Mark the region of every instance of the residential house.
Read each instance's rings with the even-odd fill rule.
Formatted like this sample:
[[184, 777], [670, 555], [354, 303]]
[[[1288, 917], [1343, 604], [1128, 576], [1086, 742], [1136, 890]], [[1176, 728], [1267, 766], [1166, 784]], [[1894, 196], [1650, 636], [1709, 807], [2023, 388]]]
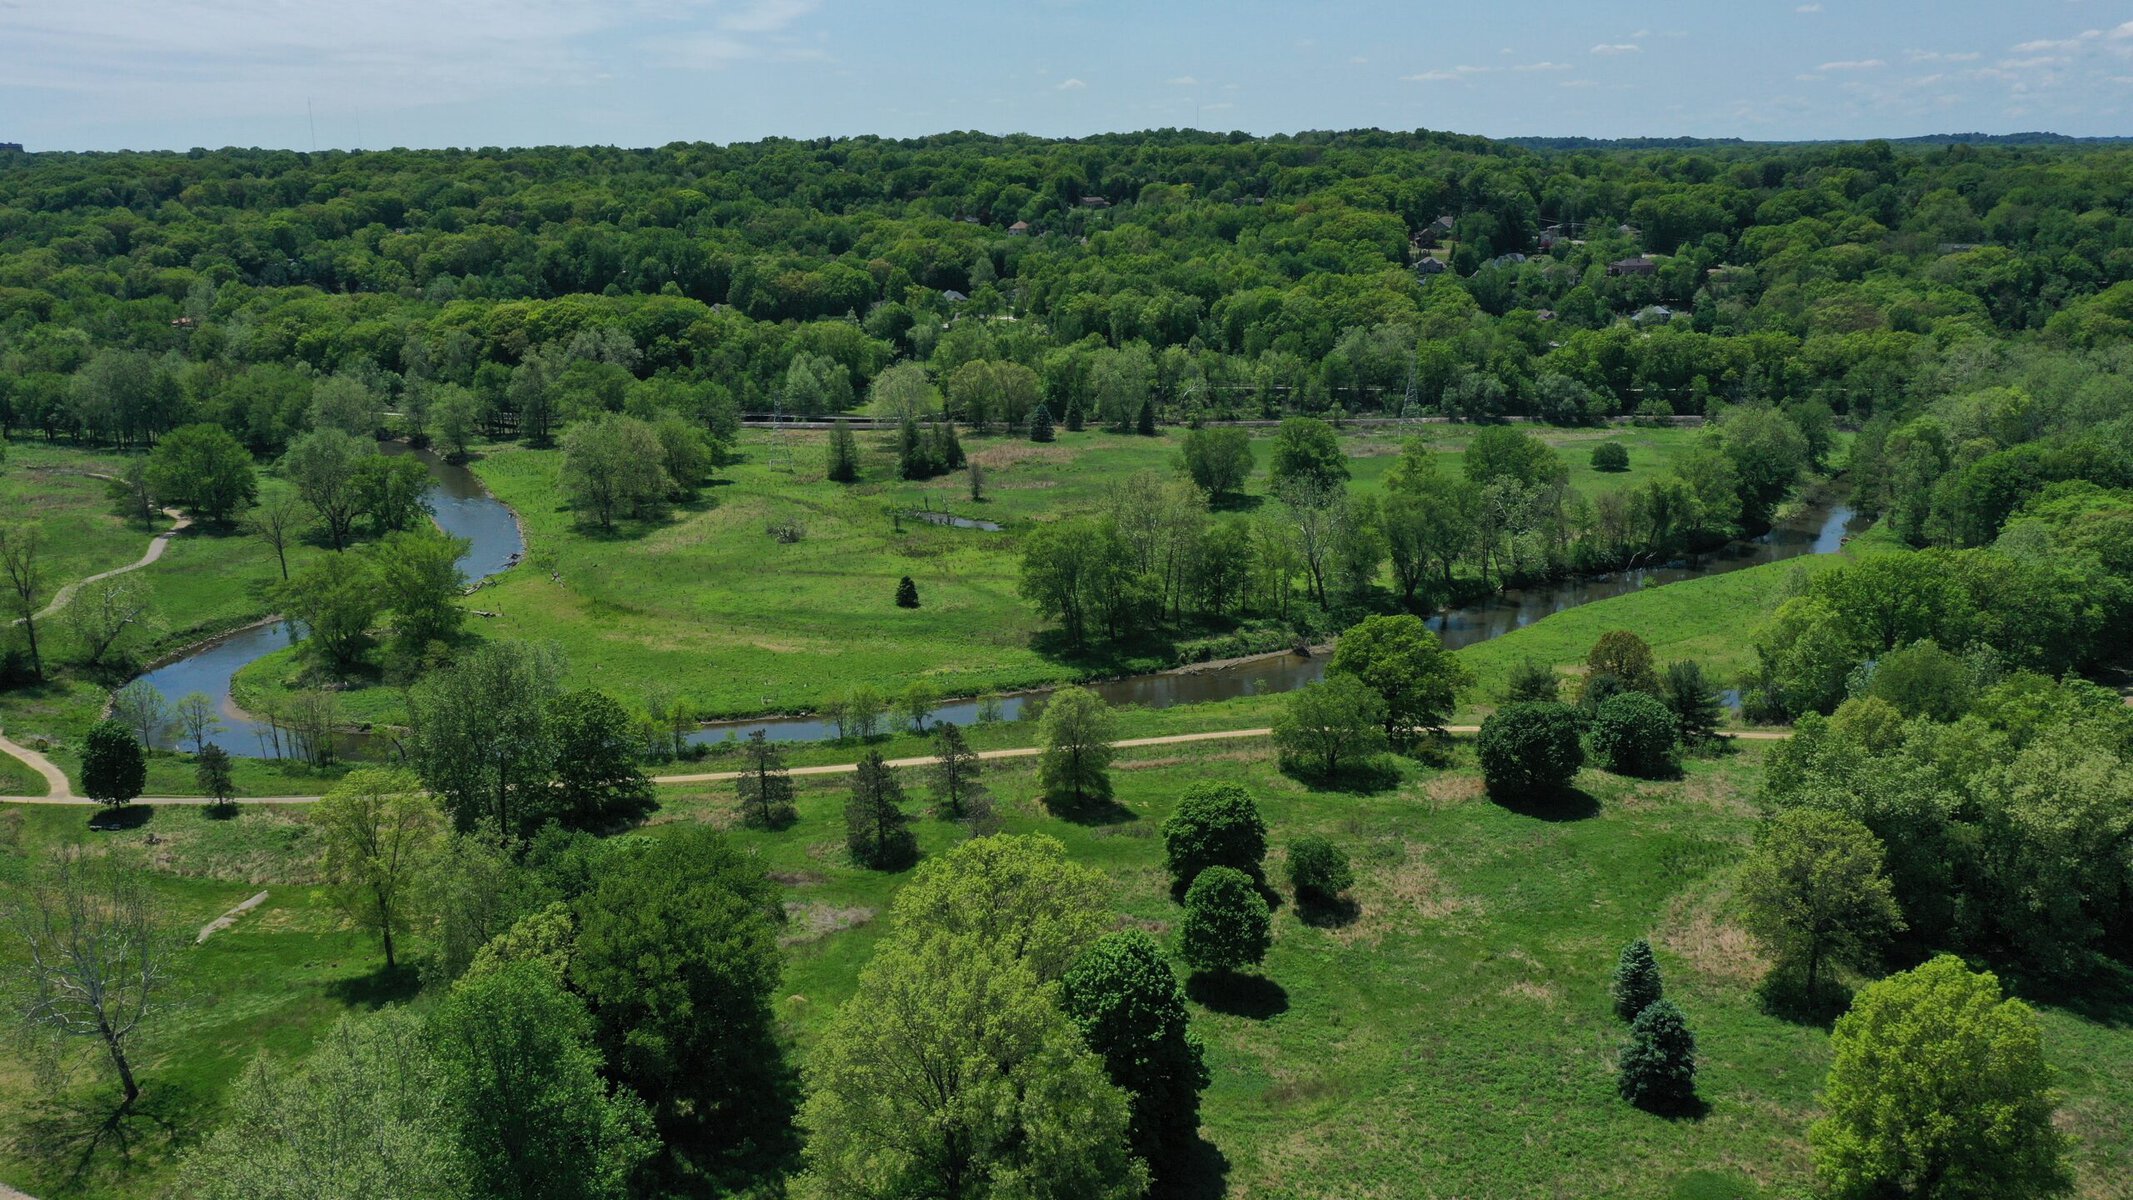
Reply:
[[1640, 255], [1610, 262], [1607, 266], [1606, 273], [1611, 276], [1651, 276], [1656, 274], [1658, 264], [1647, 255]]

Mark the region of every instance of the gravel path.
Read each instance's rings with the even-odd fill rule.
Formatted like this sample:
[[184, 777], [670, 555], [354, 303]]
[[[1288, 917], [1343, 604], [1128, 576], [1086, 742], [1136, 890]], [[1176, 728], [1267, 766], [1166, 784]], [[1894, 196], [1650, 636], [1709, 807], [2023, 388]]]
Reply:
[[[45, 758], [0, 737], [0, 748], [23, 760], [51, 780], [58, 777], [52, 795], [44, 797], [0, 796], [0, 803], [84, 805], [95, 802], [71, 795], [64, 776]], [[1272, 729], [1261, 727], [1119, 740], [1112, 745], [1124, 749], [1211, 741], [1269, 737]], [[687, 784], [729, 782], [744, 775], [740, 770], [652, 776], [655, 784]], [[858, 762], [793, 767], [787, 772], [793, 776], [823, 776], [853, 773], [859, 766]], [[314, 795], [237, 797], [236, 804], [305, 804], [320, 799]], [[1018, 747], [983, 751], [977, 755], [982, 761], [1038, 756], [1041, 747]], [[209, 804], [204, 797], [142, 797], [132, 803], [176, 806]], [[1789, 731], [1743, 731], [1725, 735], [1739, 740], [1762, 741], [1784, 740], [1792, 736]], [[930, 765], [937, 760], [931, 755], [886, 760], [889, 767], [913, 767]], [[1446, 726], [1446, 731], [1453, 734], [1474, 734], [1480, 727], [1472, 725]]]

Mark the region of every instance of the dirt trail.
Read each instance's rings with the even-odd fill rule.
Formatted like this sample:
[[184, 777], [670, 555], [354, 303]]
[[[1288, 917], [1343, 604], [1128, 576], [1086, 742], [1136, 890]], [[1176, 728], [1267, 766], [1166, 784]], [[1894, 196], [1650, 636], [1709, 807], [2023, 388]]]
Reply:
[[[43, 777], [47, 785], [47, 796], [26, 799], [54, 802], [70, 802], [73, 798], [70, 782], [64, 772], [43, 754], [20, 745], [0, 733], [0, 750], [17, 759]], [[0, 1194], [0, 1200], [6, 1200], [5, 1194]]]
[[[152, 536], [142, 556], [130, 564], [95, 574], [62, 586], [46, 606], [35, 615], [35, 619], [42, 620], [63, 609], [81, 587], [94, 582], [140, 569], [158, 561], [173, 537], [193, 525], [191, 519], [174, 508], [164, 508], [160, 511], [173, 522], [169, 529]], [[94, 478], [116, 480], [115, 476], [93, 472], [82, 472]], [[16, 618], [13, 624], [21, 624], [21, 618]], [[4, 1194], [0, 1194], [0, 1200], [6, 1200]]]
[[[44, 771], [49, 782], [57, 775], [54, 793], [48, 797], [0, 796], [0, 803], [85, 805], [94, 801], [71, 796], [64, 777], [47, 760], [0, 737], [0, 748]], [[1271, 728], [1257, 727], [1118, 740], [1112, 746], [1123, 749], [1271, 736]], [[744, 774], [740, 770], [652, 776], [654, 784], [688, 784], [730, 782]], [[856, 772], [858, 762], [793, 767], [787, 771], [792, 776], [827, 776]], [[1032, 746], [981, 751], [977, 756], [983, 761], [1037, 756], [1042, 748]], [[236, 803], [253, 805], [309, 803], [319, 796], [237, 797]], [[210, 802], [202, 797], [141, 797], [133, 803], [162, 806], [202, 805]], [[1787, 731], [1741, 731], [1724, 735], [1739, 740], [1766, 741], [1783, 740], [1793, 736]], [[901, 768], [925, 766], [937, 761], [929, 755], [886, 760], [886, 766]], [[1474, 725], [1446, 726], [1448, 734], [1475, 734], [1480, 727]]]

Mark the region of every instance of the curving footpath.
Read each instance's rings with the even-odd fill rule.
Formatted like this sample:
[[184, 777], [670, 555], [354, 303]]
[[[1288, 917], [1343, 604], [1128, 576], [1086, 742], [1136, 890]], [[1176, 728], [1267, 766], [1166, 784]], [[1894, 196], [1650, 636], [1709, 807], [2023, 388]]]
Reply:
[[[173, 537], [192, 526], [192, 520], [177, 509], [165, 507], [159, 511], [174, 522], [170, 528], [152, 537], [142, 557], [127, 565], [91, 575], [62, 586], [46, 606], [34, 615], [36, 620], [42, 620], [63, 609], [82, 586], [143, 568], [159, 560]], [[101, 473], [83, 472], [93, 478], [114, 480], [118, 477]], [[12, 623], [20, 625], [23, 618], [16, 618]]]
[[[68, 805], [93, 805], [96, 801], [73, 795], [67, 778], [48, 758], [0, 736], [0, 749], [18, 758], [45, 777], [52, 790], [48, 796], [0, 796], [0, 803]], [[1116, 748], [1123, 749], [1272, 736], [1271, 727], [1259, 727], [1119, 740], [1111, 744]], [[669, 785], [730, 782], [747, 773], [740, 771], [713, 772], [652, 776], [653, 784]], [[854, 773], [860, 764], [853, 762], [788, 768], [789, 776], [824, 776]], [[236, 797], [235, 803], [253, 805], [312, 803], [321, 797], [315, 795]], [[1042, 747], [1029, 746], [981, 751], [976, 756], [983, 761], [1038, 756]], [[202, 805], [210, 802], [204, 797], [140, 797], [131, 803], [162, 806]], [[1784, 740], [1792, 736], [1789, 731], [1741, 731], [1722, 735], [1733, 739], [1756, 741]], [[932, 755], [885, 760], [891, 768], [927, 766], [937, 761]], [[1445, 728], [1450, 734], [1474, 734], [1480, 729], [1475, 725], [1453, 725]]]

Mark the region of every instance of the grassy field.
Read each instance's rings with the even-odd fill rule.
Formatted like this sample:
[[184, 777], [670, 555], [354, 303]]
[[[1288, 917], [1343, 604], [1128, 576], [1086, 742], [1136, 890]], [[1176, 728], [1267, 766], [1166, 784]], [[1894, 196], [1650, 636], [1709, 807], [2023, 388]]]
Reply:
[[[567, 650], [575, 677], [638, 703], [648, 680], [675, 689], [706, 717], [811, 710], [829, 695], [862, 683], [892, 691], [923, 677], [952, 696], [1062, 683], [1087, 670], [1042, 653], [1031, 640], [1045, 627], [1017, 594], [1019, 534], [1038, 522], [1097, 508], [1107, 488], [1140, 470], [1170, 473], [1177, 440], [1087, 431], [1045, 446], [1008, 438], [970, 437], [965, 448], [987, 471], [986, 500], [972, 503], [960, 474], [921, 483], [895, 481], [893, 457], [879, 435], [863, 435], [864, 481], [847, 487], [824, 480], [824, 434], [746, 432], [738, 462], [699, 500], [657, 521], [625, 522], [609, 534], [581, 525], [558, 491], [561, 453], [499, 446], [473, 465], [492, 490], [520, 513], [529, 537], [529, 562], [480, 592], [479, 608], [498, 615], [472, 623], [476, 636], [554, 640]], [[1563, 452], [1577, 486], [1592, 490], [1620, 487], [1662, 467], [1695, 436], [1686, 429], [1542, 430]], [[1364, 431], [1344, 438], [1358, 490], [1377, 490], [1405, 439], [1420, 435], [1441, 448], [1447, 469], [1457, 470], [1469, 428], [1430, 426], [1396, 432]], [[289, 651], [249, 666], [239, 677], [239, 696], [271, 695], [298, 673]], [[343, 702], [351, 717], [385, 721], [398, 716], [398, 695], [387, 688], [348, 692]], [[1631, 472], [1609, 476], [1589, 469], [1590, 446], [1613, 439], [1631, 446]], [[1000, 533], [935, 526], [898, 515], [914, 511], [947, 512], [1000, 523]], [[797, 518], [808, 532], [797, 544], [779, 544], [764, 531], [770, 520]], [[907, 611], [893, 605], [896, 581], [905, 574], [916, 580], [923, 606]], [[1160, 668], [1164, 660], [1121, 658], [1094, 667], [1117, 672]], [[1263, 499], [1269, 435], [1252, 443], [1261, 464], [1251, 495]]]
[[[1261, 987], [1193, 1003], [1213, 1071], [1204, 1128], [1231, 1197], [1771, 1197], [1801, 1195], [1809, 1167], [1803, 1141], [1828, 1056], [1825, 1030], [1766, 1015], [1753, 988], [1763, 964], [1732, 920], [1731, 874], [1752, 833], [1759, 750], [1691, 762], [1685, 779], [1649, 784], [1588, 771], [1573, 802], [1519, 811], [1486, 800], [1463, 743], [1444, 769], [1403, 764], [1397, 782], [1370, 793], [1311, 792], [1274, 771], [1262, 743], [1153, 748], [1127, 757], [1117, 770], [1121, 820], [1088, 826], [1051, 818], [1036, 799], [1029, 763], [995, 764], [987, 774], [1010, 832], [1045, 831], [1110, 877], [1119, 915], [1167, 940], [1177, 915], [1161, 871], [1157, 825], [1189, 784], [1231, 779], [1253, 790], [1272, 829], [1278, 880], [1281, 847], [1306, 832], [1334, 837], [1357, 861], [1359, 915], [1345, 926], [1309, 926], [1284, 904]], [[222, 1087], [256, 1047], [296, 1052], [343, 1010], [396, 994], [374, 974], [376, 949], [345, 934], [310, 883], [306, 837], [284, 812], [250, 809], [232, 823], [166, 809], [141, 829], [95, 837], [153, 854], [174, 924], [189, 929], [264, 886], [269, 904], [181, 958], [182, 999], [150, 1039], [145, 1101], [170, 1130], [139, 1122], [124, 1161], [108, 1143], [84, 1154], [84, 1128], [111, 1089], [86, 1073], [55, 1102], [14, 1074], [0, 1085], [0, 1177], [45, 1197], [144, 1197], [166, 1184], [171, 1157], [213, 1117]], [[905, 876], [853, 869], [842, 853], [842, 780], [801, 780], [800, 824], [782, 833], [734, 832], [787, 889], [789, 959], [779, 1009], [803, 1059], [878, 940], [887, 906]], [[2133, 1197], [2125, 1129], [2133, 1120], [2133, 1010], [2041, 996], [2049, 1055], [2060, 1071], [2082, 1197]], [[1616, 951], [1640, 933], [1654, 939], [1671, 994], [1687, 1011], [1701, 1044], [1703, 1116], [1671, 1121], [1637, 1112], [1614, 1097], [1612, 1057], [1624, 1034], [1604, 995]], [[20, 810], [0, 814], [2, 880], [59, 842], [86, 838], [78, 811]], [[652, 831], [692, 821], [732, 823], [727, 790], [667, 788]], [[960, 836], [953, 826], [921, 817], [921, 845], [937, 853]], [[913, 809], [924, 804], [924, 785], [909, 779]]]

